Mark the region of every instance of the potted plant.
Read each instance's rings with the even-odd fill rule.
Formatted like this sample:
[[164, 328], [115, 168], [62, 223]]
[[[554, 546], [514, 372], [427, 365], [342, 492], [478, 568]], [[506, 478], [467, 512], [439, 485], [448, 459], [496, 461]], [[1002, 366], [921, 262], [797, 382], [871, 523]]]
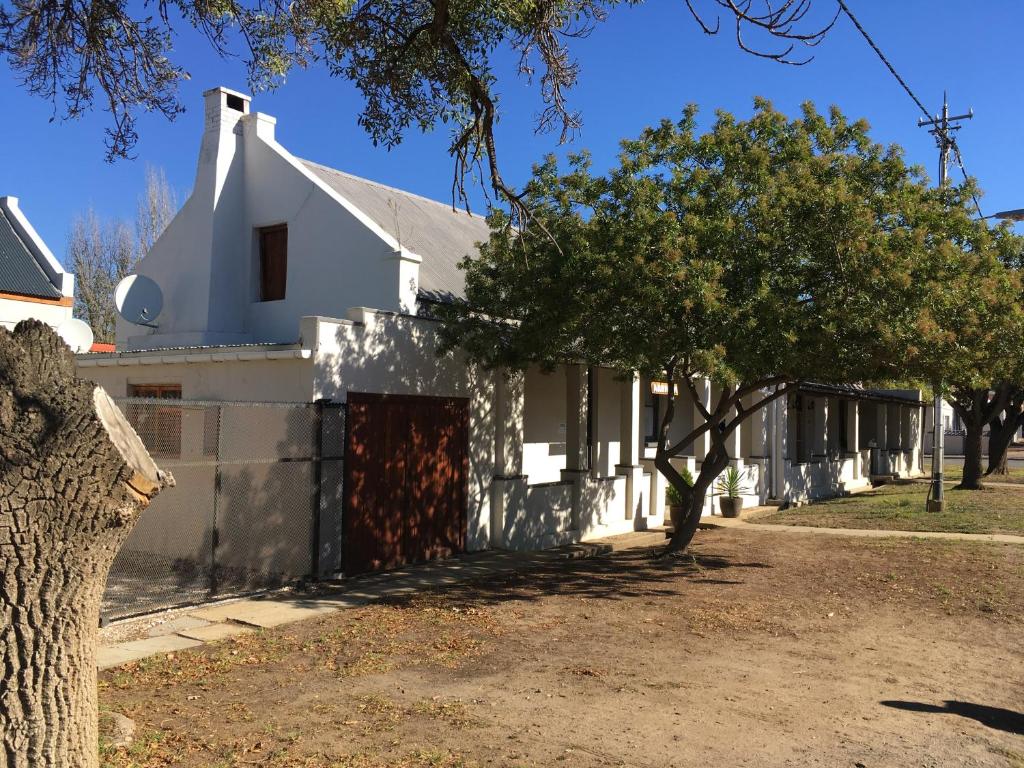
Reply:
[[[686, 510], [682, 496], [675, 487], [670, 484], [667, 488], [665, 498], [666, 503], [669, 508], [669, 517], [672, 528], [675, 529], [681, 522], [686, 514]], [[683, 467], [680, 472], [683, 480], [686, 485], [692, 488], [694, 481], [692, 474], [687, 467]]]
[[742, 494], [747, 491], [742, 482], [742, 475], [736, 467], [730, 465], [719, 477], [717, 481], [717, 489], [720, 494], [719, 503], [721, 512], [724, 517], [733, 518], [739, 517], [743, 504]]

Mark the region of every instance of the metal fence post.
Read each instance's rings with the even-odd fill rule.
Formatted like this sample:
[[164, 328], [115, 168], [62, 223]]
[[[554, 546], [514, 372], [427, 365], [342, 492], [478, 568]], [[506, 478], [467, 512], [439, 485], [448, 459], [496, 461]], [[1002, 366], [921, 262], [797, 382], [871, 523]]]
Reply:
[[324, 411], [330, 400], [326, 398], [321, 398], [313, 402], [315, 423], [312, 455], [314, 476], [314, 497], [312, 531], [311, 574], [313, 580], [320, 580], [321, 540], [321, 519], [323, 512], [323, 495], [322, 491], [323, 459]]
[[212, 526], [210, 560], [210, 580], [209, 589], [211, 597], [216, 595], [219, 587], [217, 569], [217, 550], [219, 543], [218, 512], [222, 481], [221, 476], [222, 445], [223, 433], [223, 406], [218, 405], [216, 409], [217, 417], [217, 441], [214, 471], [214, 482], [212, 512]]

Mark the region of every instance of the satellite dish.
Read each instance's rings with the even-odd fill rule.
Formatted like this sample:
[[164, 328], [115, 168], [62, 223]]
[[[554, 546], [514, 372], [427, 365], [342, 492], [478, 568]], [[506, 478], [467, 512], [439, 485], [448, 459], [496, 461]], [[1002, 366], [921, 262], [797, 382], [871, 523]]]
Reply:
[[76, 317], [62, 322], [56, 329], [57, 333], [61, 337], [74, 353], [89, 352], [93, 344], [94, 334], [88, 324]]
[[158, 285], [151, 279], [142, 275], [129, 275], [120, 281], [115, 290], [114, 296], [116, 308], [121, 317], [130, 323], [154, 328], [158, 326], [154, 322], [161, 312], [163, 305], [163, 299], [162, 292]]

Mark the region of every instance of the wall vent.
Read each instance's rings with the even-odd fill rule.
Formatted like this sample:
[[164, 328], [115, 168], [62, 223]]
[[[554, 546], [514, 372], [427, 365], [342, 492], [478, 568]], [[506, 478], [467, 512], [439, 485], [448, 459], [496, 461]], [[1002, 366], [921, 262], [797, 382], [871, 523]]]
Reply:
[[231, 94], [226, 94], [226, 103], [227, 107], [235, 111], [244, 112], [244, 100], [239, 96]]

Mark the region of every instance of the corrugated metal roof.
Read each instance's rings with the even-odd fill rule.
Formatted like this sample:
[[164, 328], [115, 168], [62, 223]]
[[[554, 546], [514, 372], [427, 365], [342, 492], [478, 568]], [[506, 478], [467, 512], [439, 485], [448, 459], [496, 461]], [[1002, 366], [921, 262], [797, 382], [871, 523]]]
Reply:
[[453, 209], [451, 205], [436, 201], [358, 177], [306, 160], [300, 160], [304, 165], [332, 188], [364, 213], [405, 247], [423, 258], [419, 271], [421, 293], [437, 300], [464, 296], [465, 285], [464, 274], [457, 266], [463, 257], [477, 254], [476, 243], [488, 240], [489, 230], [484, 217]]
[[0, 292], [44, 298], [61, 298], [61, 292], [51, 282], [27, 246], [18, 235], [6, 212], [0, 209]]
[[131, 355], [142, 356], [158, 352], [188, 352], [226, 350], [265, 349], [269, 350], [292, 349], [301, 349], [301, 341], [283, 343], [265, 342], [251, 342], [230, 344], [188, 345], [152, 347], [135, 350], [104, 350], [80, 354], [98, 355], [109, 354], [120, 356], [127, 356]]
[[802, 381], [797, 385], [800, 391], [812, 394], [834, 395], [853, 399], [881, 401], [904, 404], [921, 405], [928, 405], [925, 401], [920, 400], [918, 390], [896, 389], [867, 389], [860, 384], [849, 384], [839, 385]]

